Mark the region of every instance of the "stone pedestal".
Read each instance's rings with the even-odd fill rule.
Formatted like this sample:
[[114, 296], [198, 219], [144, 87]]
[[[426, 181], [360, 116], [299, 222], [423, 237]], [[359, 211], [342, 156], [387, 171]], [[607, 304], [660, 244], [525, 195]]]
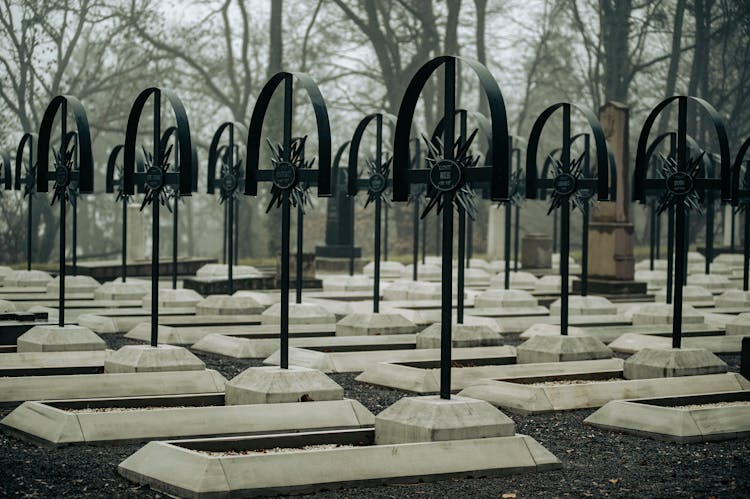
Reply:
[[611, 358], [614, 354], [606, 345], [596, 338], [583, 336], [541, 335], [536, 335], [517, 347], [517, 364], [575, 361], [603, 359]]
[[[65, 281], [65, 289], [66, 293], [74, 294], [77, 293], [89, 293], [93, 292], [100, 287], [100, 283], [90, 276], [77, 276], [67, 275]], [[49, 293], [59, 293], [60, 281], [57, 276], [46, 284], [46, 288]]]
[[[616, 306], [606, 298], [599, 296], [579, 296], [573, 295], [569, 297], [568, 310], [570, 315], [616, 315], [618, 311]], [[561, 299], [556, 299], [550, 306], [550, 315], [559, 316], [561, 312]]]
[[[486, 325], [476, 324], [453, 324], [452, 329], [451, 342], [453, 348], [462, 348], [492, 346], [503, 346], [503, 338], [502, 334]], [[416, 345], [418, 349], [427, 348], [440, 348], [441, 344], [441, 324], [436, 322], [417, 334]]]
[[529, 292], [517, 289], [489, 289], [479, 294], [475, 299], [474, 306], [477, 308], [533, 308], [538, 306], [538, 300], [532, 295]]
[[[538, 278], [528, 272], [519, 271], [517, 272], [511, 271], [509, 283], [511, 288], [522, 290], [534, 290]], [[505, 283], [505, 272], [501, 271], [491, 279], [490, 283], [492, 287], [496, 287], [503, 288]]]
[[745, 307], [750, 308], [750, 291], [734, 290], [727, 290], [719, 296], [715, 298], [715, 303], [717, 307]]
[[267, 367], [250, 367], [226, 383], [225, 398], [225, 405], [236, 405], [338, 400], [343, 399], [343, 388], [320, 371], [306, 368], [291, 366], [287, 369], [274, 366]]
[[106, 350], [106, 343], [96, 334], [87, 328], [75, 325], [68, 325], [61, 327], [54, 325], [39, 325], [31, 328], [17, 339], [17, 353], [32, 352], [56, 352], [102, 350]]
[[[183, 289], [159, 288], [158, 304], [160, 308], [170, 308], [193, 307], [203, 300], [203, 297], [195, 291], [190, 289]], [[151, 308], [151, 297], [150, 292], [142, 298], [142, 303], [144, 308]]]
[[[624, 314], [626, 317], [630, 316], [633, 326], [642, 325], [667, 324], [671, 325], [673, 323], [674, 311], [674, 304], [658, 303], [644, 305]], [[701, 324], [705, 322], [705, 317], [689, 304], [683, 302], [682, 311], [682, 324]]]
[[341, 275], [337, 276], [334, 276], [323, 279], [323, 288], [324, 292], [372, 292], [374, 285], [374, 280], [364, 275], [356, 275], [352, 276], [346, 275]]
[[336, 336], [356, 336], [379, 335], [408, 334], [415, 334], [418, 328], [415, 324], [399, 314], [393, 313], [354, 313], [346, 316], [336, 324]]
[[[683, 304], [688, 303], [713, 304], [714, 300], [714, 296], [710, 291], [702, 286], [692, 285], [683, 286]], [[666, 302], [666, 289], [661, 289], [654, 294], [655, 300], [657, 302]]]
[[128, 280], [125, 282], [118, 280], [104, 283], [94, 290], [94, 298], [98, 300], [140, 300], [149, 293], [150, 285], [149, 281], [133, 280]]
[[262, 313], [266, 308], [250, 297], [223, 295], [211, 295], [200, 301], [196, 306], [196, 315], [252, 315]]
[[726, 335], [741, 335], [750, 337], [750, 313], [742, 313], [730, 321], [726, 325]]
[[11, 267], [4, 266], [0, 266], [0, 285], [4, 281], [5, 277], [13, 271]]
[[[381, 261], [380, 266], [380, 279], [399, 279], [402, 275], [404, 271], [404, 265], [400, 263], [391, 261]], [[374, 262], [371, 262], [364, 266], [363, 272], [365, 276], [374, 277]]]
[[[314, 253], [303, 253], [302, 258], [302, 276], [303, 280], [310, 280], [315, 279], [316, 273], [316, 258]], [[292, 252], [289, 257], [289, 276], [291, 284], [295, 283], [297, 266], [296, 253]], [[281, 273], [281, 256], [279, 253], [276, 260], [276, 273], [277, 279], [280, 279]]]
[[709, 351], [702, 349], [690, 349], [686, 348], [678, 349], [673, 348], [667, 349], [654, 349], [644, 348], [624, 361], [624, 378], [629, 379], [659, 378], [726, 373], [728, 369], [726, 363]]
[[0, 314], [4, 314], [14, 312], [16, 311], [16, 307], [14, 303], [10, 301], [4, 300], [0, 300]]
[[551, 258], [552, 252], [552, 237], [542, 234], [528, 234], [522, 237], [521, 246], [521, 263], [524, 269], [538, 269], [551, 268], [552, 262]]
[[[196, 271], [196, 277], [203, 278], [215, 278], [228, 279], [228, 265], [215, 263], [216, 264], [208, 264], [204, 265]], [[259, 278], [265, 275], [253, 266], [239, 265], [232, 266], [233, 279]]]
[[131, 373], [204, 370], [206, 365], [186, 348], [164, 344], [155, 347], [148, 345], [126, 345], [116, 351], [110, 352], [105, 360], [104, 369], [105, 373]]
[[406, 397], [393, 404], [375, 417], [375, 443], [379, 445], [459, 440], [511, 436], [515, 435], [515, 423], [488, 402], [465, 397], [453, 396], [449, 399], [442, 399], [437, 396], [424, 397]]
[[48, 282], [52, 280], [52, 277], [47, 272], [36, 270], [18, 270], [10, 272], [6, 275], [3, 282], [3, 286], [7, 288], [14, 287], [45, 287]]
[[[334, 324], [336, 321], [335, 315], [329, 312], [322, 306], [315, 304], [301, 303], [303, 304], [289, 303], [289, 324]], [[265, 310], [262, 314], [262, 319], [263, 323], [272, 324], [280, 324], [281, 304], [277, 303]]]

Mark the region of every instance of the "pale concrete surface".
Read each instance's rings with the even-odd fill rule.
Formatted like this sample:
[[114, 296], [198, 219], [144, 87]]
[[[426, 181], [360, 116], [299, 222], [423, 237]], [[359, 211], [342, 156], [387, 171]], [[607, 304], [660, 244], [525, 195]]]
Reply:
[[95, 398], [107, 397], [111, 398], [141, 396], [200, 393], [223, 393], [225, 380], [219, 373], [213, 370], [149, 373], [101, 374], [86, 374], [51, 376], [9, 377], [0, 378], [0, 403], [11, 403], [32, 400], [49, 400]]
[[[274, 455], [253, 453], [245, 456], [223, 457], [194, 452], [167, 442], [150, 442], [119, 465], [118, 472], [127, 479], [140, 483], [149, 484], [152, 488], [183, 496], [235, 496], [292, 494], [309, 493], [329, 488], [338, 482], [353, 485], [376, 482], [412, 483], [449, 477], [506, 475], [512, 473], [557, 469], [563, 466], [560, 461], [531, 437], [516, 434], [516, 436], [442, 442], [365, 446], [317, 451], [294, 452]], [[323, 461], [330, 473], [322, 473], [320, 465]]]
[[[590, 296], [569, 295], [568, 310], [570, 315], [616, 315], [618, 312], [617, 306], [611, 303], [606, 297], [588, 295]], [[550, 315], [560, 315], [561, 305], [561, 299], [557, 299], [549, 306]]]
[[717, 266], [712, 266], [711, 270], [711, 274], [699, 273], [690, 274], [688, 281], [691, 285], [702, 287], [713, 293], [718, 292], [722, 292], [728, 289], [734, 288], [735, 286], [729, 279], [727, 275], [731, 273], [731, 269], [727, 269], [726, 275], [721, 275], [714, 267], [719, 267]]
[[56, 325], [39, 325], [30, 329], [17, 339], [17, 349], [18, 353], [29, 352], [54, 352], [96, 350], [106, 350], [106, 344], [98, 335], [85, 327], [73, 325], [66, 325], [62, 328]]
[[[92, 293], [100, 287], [100, 283], [92, 277], [88, 276], [81, 276], [67, 275], [65, 281], [65, 289], [66, 293]], [[56, 277], [46, 283], [46, 290], [51, 293], [59, 293], [59, 278]]]
[[[668, 336], [663, 336], [647, 335], [635, 333], [626, 333], [608, 345], [614, 351], [624, 353], [635, 353], [645, 348], [660, 349], [670, 349], [672, 344], [672, 339]], [[704, 349], [713, 353], [737, 353], [741, 351], [741, 336], [691, 336], [682, 338], [682, 346], [685, 348], [691, 348]]]
[[[289, 344], [293, 347], [323, 350], [328, 351], [346, 351], [379, 350], [384, 348], [401, 349], [415, 349], [416, 335], [412, 334], [399, 334], [397, 335], [362, 336], [353, 336], [289, 337]], [[222, 334], [210, 334], [191, 346], [191, 349], [236, 358], [266, 358], [279, 349], [279, 338], [249, 338], [245, 336], [233, 336]]]
[[[700, 442], [742, 437], [750, 434], [750, 405], [735, 405], [695, 408], [691, 409], [687, 407], [654, 405], [647, 403], [649, 399], [642, 401], [611, 401], [585, 419], [585, 423], [596, 427], [645, 436], [662, 440], [670, 440], [680, 442]], [[748, 396], [738, 396], [738, 400], [748, 400]], [[675, 403], [679, 403], [681, 397], [673, 397]], [[706, 396], [706, 402], [710, 402], [712, 397]], [[659, 399], [661, 404], [665, 399]]]
[[[501, 333], [486, 325], [458, 324], [452, 324], [451, 344], [455, 348], [493, 346], [499, 346], [503, 344], [503, 338]], [[434, 323], [416, 335], [416, 347], [419, 349], [440, 348], [441, 342], [441, 323]]]
[[734, 290], [730, 289], [715, 298], [716, 307], [750, 307], [750, 291]]
[[624, 364], [624, 378], [629, 379], [662, 378], [679, 377], [689, 377], [697, 375], [704, 375], [726, 373], [728, 368], [725, 362], [712, 353], [704, 349], [694, 348], [669, 348], [665, 349], [651, 348], [643, 348], [626, 360]]
[[[329, 373], [342, 372], [361, 372], [373, 365], [380, 362], [408, 363], [424, 363], [439, 366], [440, 354], [440, 349], [392, 350], [382, 350], [355, 352], [322, 352], [300, 348], [289, 348], [289, 361], [291, 365], [307, 367]], [[484, 363], [510, 364], [515, 362], [516, 354], [516, 348], [509, 346], [499, 346], [495, 347], [454, 348], [452, 352], [452, 361], [457, 362], [480, 361]], [[279, 352], [277, 351], [265, 360], [265, 364], [279, 365]]]
[[16, 311], [16, 307], [14, 303], [10, 301], [0, 299], [0, 313], [5, 313], [14, 312]]
[[[159, 288], [158, 303], [159, 307], [169, 308], [188, 307], [195, 307], [199, 302], [203, 300], [203, 297], [195, 291], [190, 289], [183, 289]], [[150, 291], [142, 299], [142, 306], [145, 308], [151, 308], [151, 296]]]
[[91, 443], [114, 443], [132, 441], [144, 441], [157, 439], [260, 434], [275, 432], [291, 432], [331, 428], [358, 428], [374, 425], [374, 415], [357, 401], [347, 400], [294, 403], [286, 404], [282, 407], [276, 404], [194, 407], [167, 407], [104, 411], [72, 412], [39, 402], [25, 402], [4, 418], [0, 424], [16, 432], [34, 437], [53, 444]]
[[750, 336], [750, 313], [742, 313], [732, 320], [726, 324], [726, 335], [737, 335]]
[[397, 313], [392, 313], [383, 312], [379, 313], [357, 313], [348, 315], [336, 323], [336, 336], [394, 335], [395, 334], [414, 334], [417, 330], [417, 326], [402, 315]]
[[[529, 291], [534, 290], [539, 279], [531, 273], [522, 271], [511, 271], [510, 274], [509, 284], [511, 289], [524, 290]], [[505, 284], [505, 277], [504, 266], [492, 278], [490, 284], [492, 288], [503, 288]]]
[[[438, 282], [442, 280], [441, 266], [437, 265], [427, 264], [428, 263], [423, 264], [419, 263], [417, 268], [418, 274], [418, 279], [425, 281]], [[401, 274], [401, 279], [410, 279], [413, 275], [413, 264], [407, 264]]]
[[[714, 302], [714, 298], [713, 293], [704, 287], [691, 284], [683, 286], [683, 304], [694, 304], [706, 306], [706, 305], [711, 306]], [[666, 300], [666, 289], [662, 289], [654, 293], [655, 302], [660, 303], [664, 303]], [[690, 278], [688, 282], [691, 282]]]
[[[144, 309], [112, 309], [108, 310], [104, 309], [91, 313], [82, 313], [76, 319], [79, 325], [86, 327], [99, 334], [114, 333], [123, 333], [130, 330], [139, 324], [149, 320], [150, 316], [150, 310]], [[164, 320], [179, 315], [194, 316], [194, 309], [190, 308], [184, 309], [159, 310], [160, 323]]]
[[343, 388], [320, 371], [291, 365], [288, 369], [274, 367], [250, 367], [227, 382], [225, 392], [226, 405], [263, 404], [334, 400], [339, 400], [343, 398]]
[[250, 297], [223, 295], [210, 295], [196, 304], [195, 307], [197, 315], [251, 315], [260, 314], [264, 311], [266, 307], [257, 302], [254, 298]]
[[[317, 304], [305, 303], [300, 304], [294, 303], [289, 303], [289, 324], [331, 324], [336, 322], [336, 318], [334, 314], [328, 311], [322, 306]], [[276, 324], [280, 323], [281, 306], [278, 303], [271, 306], [262, 313], [262, 319], [264, 324]]]
[[[464, 268], [464, 284], [468, 287], [486, 287], [490, 286], [491, 276], [486, 270], [478, 268]], [[454, 269], [453, 274], [453, 279], [458, 280], [457, 270]]]
[[666, 270], [650, 270], [644, 269], [644, 270], [635, 270], [635, 280], [641, 282], [646, 282], [649, 290], [656, 290], [666, 286], [667, 278]]
[[48, 282], [52, 280], [52, 277], [47, 272], [36, 270], [17, 270], [6, 274], [3, 283], [3, 288], [22, 287], [39, 287], [44, 288]]
[[327, 277], [322, 280], [323, 289], [325, 292], [342, 291], [346, 292], [351, 291], [372, 291], [374, 286], [374, 281], [372, 278], [362, 275], [355, 275], [353, 276], [345, 275], [333, 276]]
[[683, 377], [612, 381], [594, 381], [571, 384], [547, 385], [538, 385], [489, 380], [483, 380], [462, 390], [459, 395], [486, 400], [497, 407], [524, 414], [600, 407], [612, 400], [622, 400], [638, 398], [686, 395], [743, 390], [750, 388], [747, 381], [736, 373], [703, 375]]
[[375, 441], [377, 445], [458, 440], [515, 436], [515, 424], [510, 418], [485, 401], [463, 397], [453, 396], [449, 399], [442, 399], [438, 396], [404, 397], [375, 416]]
[[[529, 317], [515, 317], [497, 318], [496, 321], [503, 333], [521, 333], [525, 331], [536, 324], [550, 324], [559, 325], [560, 321], [560, 316], [533, 316]], [[623, 326], [631, 324], [631, 320], [623, 316], [616, 316], [608, 315], [606, 316], [571, 316], [569, 319], [569, 326], [585, 327], [608, 326]]]
[[[561, 287], [561, 277], [557, 275], [545, 275], [536, 282], [534, 289], [535, 292], [544, 293], [560, 293]], [[573, 282], [579, 278], [569, 276], [569, 289], [572, 290]], [[573, 272], [572, 268], [570, 272]]]
[[148, 345], [126, 345], [115, 351], [109, 351], [104, 363], [105, 373], [131, 373], [177, 371], [204, 370], [206, 365], [186, 348], [170, 345], [159, 345], [155, 347]]
[[540, 335], [535, 335], [517, 347], [517, 363], [522, 364], [549, 362], [562, 362], [612, 358], [613, 353], [604, 343], [594, 337], [584, 336]]
[[[380, 279], [396, 279], [400, 278], [404, 270], [404, 265], [398, 262], [390, 261], [380, 261]], [[374, 262], [370, 262], [364, 266], [363, 273], [368, 277], [373, 277], [374, 273]]]
[[[228, 264], [207, 264], [196, 270], [196, 277], [203, 278], [228, 278]], [[256, 278], [264, 276], [259, 270], [252, 266], [240, 265], [234, 265], [232, 268], [233, 279]]]
[[0, 371], [19, 370], [32, 370], [37, 369], [41, 371], [45, 369], [54, 369], [72, 367], [102, 367], [104, 364], [105, 354], [105, 350], [93, 350], [91, 351], [69, 351], [47, 352], [4, 353], [0, 353]]
[[257, 301], [260, 304], [266, 307], [268, 307], [280, 301], [279, 293], [275, 292], [266, 292], [246, 290], [241, 290], [235, 292], [232, 296], [237, 296], [250, 297]]
[[[636, 307], [622, 314], [627, 318], [629, 317], [634, 325], [672, 324], [674, 315], [674, 309], [672, 304], [660, 303], [653, 303]], [[688, 303], [683, 303], [682, 308], [682, 322], [685, 324], [702, 324], [705, 320], [704, 316]]]
[[479, 294], [474, 301], [475, 308], [533, 308], [538, 306], [538, 300], [528, 292], [520, 289], [510, 289], [508, 290], [491, 288]]
[[94, 290], [94, 298], [98, 300], [140, 300], [149, 293], [150, 285], [149, 281], [129, 280], [125, 282], [115, 281], [105, 282]]
[[[497, 379], [504, 380], [516, 378], [555, 376], [589, 377], [600, 376], [618, 377], [622, 375], [623, 359], [612, 358], [599, 360], [522, 364], [456, 367], [451, 369], [451, 391], [458, 391], [484, 379]], [[421, 368], [385, 362], [373, 365], [356, 377], [356, 381], [422, 394], [439, 392], [440, 387], [440, 370], [436, 368]]]

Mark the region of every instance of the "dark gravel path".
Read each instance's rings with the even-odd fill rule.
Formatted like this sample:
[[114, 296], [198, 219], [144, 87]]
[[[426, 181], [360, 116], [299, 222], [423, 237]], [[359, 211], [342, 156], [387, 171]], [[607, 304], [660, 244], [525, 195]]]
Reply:
[[[531, 435], [564, 462], [564, 469], [540, 474], [525, 474], [496, 478], [450, 479], [424, 484], [354, 488], [323, 492], [313, 496], [321, 498], [355, 497], [360, 498], [444, 497], [498, 498], [503, 497], [689, 497], [750, 498], [750, 438], [698, 444], [676, 444], [599, 430], [583, 425], [583, 420], [594, 411], [583, 410], [530, 416], [509, 415], [516, 423], [518, 432]], [[138, 444], [106, 447], [80, 446], [46, 449], [21, 441], [0, 432], [0, 497], [165, 497], [145, 487], [138, 487], [120, 477], [116, 471], [117, 464], [138, 449]], [[336, 374], [331, 377], [344, 387], [347, 397], [355, 398], [376, 413], [408, 394], [400, 391], [357, 383], [353, 374]], [[195, 352], [207, 365], [230, 378], [250, 366], [261, 364], [257, 361], [238, 360]], [[131, 342], [117, 335], [105, 335], [111, 349]], [[722, 356], [732, 370], [737, 370], [739, 355]], [[0, 410], [0, 418], [8, 414]]]

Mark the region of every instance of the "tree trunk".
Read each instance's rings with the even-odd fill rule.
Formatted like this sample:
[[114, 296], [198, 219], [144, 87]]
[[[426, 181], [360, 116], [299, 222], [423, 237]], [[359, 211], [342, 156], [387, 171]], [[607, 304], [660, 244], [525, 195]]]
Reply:
[[[677, 0], [675, 11], [672, 38], [671, 53], [665, 88], [665, 98], [672, 96], [675, 92], [677, 75], [678, 71], [681, 52], [681, 43], [683, 22], [686, 0]], [[660, 134], [666, 132], [670, 114], [670, 110], [666, 109], [661, 115], [658, 129]]]

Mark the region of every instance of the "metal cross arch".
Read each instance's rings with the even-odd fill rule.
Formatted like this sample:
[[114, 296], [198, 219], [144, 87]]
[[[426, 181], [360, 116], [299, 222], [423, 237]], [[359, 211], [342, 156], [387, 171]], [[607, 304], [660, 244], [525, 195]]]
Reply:
[[[511, 160], [510, 199], [509, 204], [514, 205], [513, 242], [513, 260], [514, 266], [513, 271], [517, 273], [519, 269], [520, 217], [520, 207], [525, 197], [525, 173], [521, 157], [524, 150], [516, 145], [516, 142], [527, 142], [522, 137], [513, 137], [511, 144]], [[505, 261], [505, 289], [509, 289], [509, 271], [510, 267], [509, 262]], [[505, 250], [506, 254], [510, 253], [509, 241], [510, 237], [509, 229], [506, 229], [506, 239]], [[510, 228], [510, 210], [506, 214], [506, 226]]]
[[[731, 201], [730, 169], [731, 171], [727, 133], [722, 121], [716, 110], [706, 101], [699, 98], [679, 95], [667, 98], [659, 103], [648, 116], [641, 131], [638, 142], [633, 185], [633, 199], [645, 204], [647, 192], [651, 191], [661, 194], [659, 212], [672, 205], [675, 210], [675, 277], [672, 346], [678, 349], [681, 345], [682, 304], [683, 284], [686, 273], [686, 210], [700, 205], [699, 192], [711, 189], [721, 190], [721, 201]], [[689, 157], [687, 126], [688, 102], [692, 102], [705, 111], [712, 123], [717, 136], [720, 152], [720, 178], [709, 179], [700, 177], [702, 153], [696, 157]], [[676, 102], [678, 106], [676, 145], [676, 158], [669, 158], [662, 168], [662, 178], [648, 178], [648, 158], [646, 154], [649, 135], [656, 119], [669, 105]]]
[[[484, 198], [489, 197], [486, 182], [466, 182], [454, 199], [460, 200], [457, 204], [458, 218], [458, 242], [457, 297], [457, 324], [463, 324], [464, 318], [465, 298], [464, 294], [465, 284], [465, 268], [468, 268], [467, 249], [467, 232], [473, 232], [473, 230], [467, 230], [467, 214], [471, 223], [475, 216], [475, 210], [474, 189], [481, 189]], [[492, 144], [491, 125], [489, 120], [480, 113], [468, 111], [464, 109], [455, 109], [453, 120], [458, 117], [459, 123], [459, 129], [456, 139], [456, 149], [465, 149], [465, 155], [478, 161], [479, 157], [470, 153], [470, 148], [477, 133], [481, 130], [487, 141], [487, 151], [484, 158], [491, 157]], [[428, 152], [433, 154], [441, 150], [442, 144], [442, 137], [446, 124], [447, 115], [444, 115], [435, 128], [428, 144]], [[426, 197], [432, 199], [427, 204], [422, 215], [423, 219], [435, 202], [439, 202], [439, 191], [433, 185], [427, 184]], [[477, 123], [478, 128], [469, 135], [467, 126], [469, 115]], [[468, 228], [472, 229], [470, 223]]]
[[3, 189], [8, 190], [12, 190], [13, 186], [11, 168], [11, 161], [9, 155], [4, 151], [0, 151], [0, 185]]
[[[750, 240], [750, 162], [746, 161], [745, 159], [750, 148], [750, 137], [745, 140], [740, 148], [732, 168], [732, 205], [739, 211], [744, 211], [744, 231], [743, 242], [744, 246], [743, 271], [743, 291], [747, 292], [749, 288]], [[742, 167], [744, 163], [744, 175], [742, 175]]]
[[[244, 183], [244, 169], [240, 149], [235, 140], [236, 132], [242, 137], [246, 137], [248, 132], [244, 125], [234, 122], [223, 122], [215, 132], [209, 147], [207, 182], [207, 194], [213, 194], [217, 188], [220, 192], [220, 203], [225, 204], [224, 241], [227, 246], [227, 261], [228, 295], [234, 294], [233, 266], [236, 265], [235, 254], [236, 229], [239, 225], [236, 215], [236, 204], [241, 192], [241, 187]], [[223, 137], [227, 134], [227, 142], [225, 146], [220, 146]], [[217, 165], [220, 161], [219, 173], [217, 178]]]
[[[117, 188], [117, 194], [115, 202], [120, 202], [122, 207], [121, 254], [121, 276], [122, 282], [126, 282], [127, 276], [127, 208], [132, 196], [125, 192], [124, 168], [118, 164], [118, 160], [122, 151], [124, 146], [121, 144], [114, 147], [110, 153], [107, 164], [105, 188], [106, 193], [114, 193]], [[144, 174], [144, 158], [142, 152], [138, 150], [136, 152], [136, 172]], [[138, 183], [138, 192], [143, 194], [143, 182]], [[119, 178], [115, 178], [115, 171], [119, 173]]]
[[[35, 160], [37, 135], [29, 132], [23, 134], [16, 152], [15, 165], [15, 176], [14, 189], [18, 191], [23, 190], [23, 197], [28, 197], [27, 206], [27, 239], [26, 244], [27, 270], [31, 271], [32, 261], [32, 249], [33, 235], [32, 220], [33, 198], [36, 192], [36, 158]], [[24, 155], [28, 151], [28, 160], [24, 167]]]
[[[429, 184], [437, 190], [427, 209], [437, 204], [438, 212], [442, 211], [442, 285], [441, 336], [441, 370], [440, 397], [449, 400], [451, 391], [452, 305], [452, 278], [453, 210], [454, 198], [467, 183], [484, 182], [489, 185], [490, 198], [495, 201], [505, 201], [508, 197], [509, 172], [507, 163], [509, 158], [507, 118], [502, 94], [497, 83], [487, 68], [477, 61], [453, 56], [439, 56], [424, 64], [410, 81], [400, 106], [394, 141], [393, 201], [407, 201], [412, 184]], [[437, 151], [432, 147], [425, 160], [429, 168], [410, 169], [411, 157], [409, 150], [412, 124], [417, 103], [425, 85], [438, 68], [444, 67], [443, 110], [442, 115], [448, 117], [455, 116], [456, 64], [459, 60], [473, 70], [487, 99], [490, 111], [493, 146], [487, 166], [469, 166], [475, 161], [467, 153], [467, 143], [456, 149], [454, 119], [445, 120], [442, 145]]]
[[[178, 256], [179, 202], [183, 196], [188, 196], [193, 192], [197, 192], [198, 172], [198, 164], [197, 151], [195, 144], [191, 144], [191, 186], [189, 191], [183, 191], [180, 186], [167, 186], [166, 190], [167, 194], [167, 198], [172, 200], [172, 209], [167, 202], [166, 208], [171, 211], [173, 220], [172, 229], [172, 289], [177, 289], [177, 276]], [[161, 150], [165, 152], [164, 162], [168, 162], [170, 154], [174, 156], [172, 164], [178, 172], [180, 169], [180, 151], [179, 147], [174, 147], [170, 148], [169, 144], [171, 140], [176, 141], [178, 146], [179, 138], [176, 132], [177, 130], [175, 126], [170, 126], [164, 132], [161, 137]]]
[[[178, 190], [185, 195], [190, 195], [193, 184], [193, 149], [191, 140], [189, 123], [185, 109], [179, 98], [171, 91], [157, 87], [150, 87], [140, 93], [132, 105], [128, 118], [124, 148], [124, 194], [134, 195], [134, 186], [143, 182], [145, 194], [141, 210], [150, 204], [152, 209], [152, 257], [151, 280], [151, 346], [156, 347], [158, 342], [159, 240], [159, 205], [166, 206], [168, 202], [166, 188], [171, 187]], [[164, 150], [161, 132], [162, 117], [161, 113], [162, 97], [165, 97], [174, 115], [176, 126], [175, 132], [179, 149], [177, 171], [170, 171], [169, 150]], [[136, 172], [136, 153], [138, 142], [138, 129], [146, 104], [150, 98], [153, 105], [153, 128], [152, 151], [148, 152], [143, 145], [145, 164], [145, 172]]]
[[[71, 189], [77, 188], [78, 193], [93, 193], [93, 159], [88, 119], [84, 107], [76, 97], [61, 95], [53, 98], [43, 115], [38, 136], [37, 153], [38, 162], [36, 171], [37, 177], [36, 192], [48, 192], [48, 182], [54, 182], [54, 194], [52, 202], [60, 200], [59, 267], [59, 304], [58, 323], [60, 327], [64, 327], [65, 297], [65, 252], [66, 206], [73, 196]], [[54, 151], [54, 170], [50, 170], [50, 144], [55, 120], [59, 113], [60, 119], [60, 147]], [[72, 141], [68, 129], [67, 117], [69, 108], [75, 121], [76, 140]], [[71, 141], [73, 146], [69, 148]]]
[[[552, 105], [542, 112], [535, 122], [528, 140], [526, 171], [526, 198], [536, 199], [540, 188], [552, 190], [550, 212], [558, 205], [561, 211], [560, 245], [561, 303], [560, 335], [567, 335], [568, 323], [570, 221], [570, 201], [576, 202], [576, 197], [585, 189], [596, 194], [600, 201], [607, 200], [610, 194], [609, 177], [609, 160], [608, 149], [603, 129], [595, 115], [587, 110], [569, 103], [565, 102]], [[554, 162], [555, 171], [553, 179], [537, 179], [536, 157], [543, 130], [549, 119], [558, 110], [562, 110], [562, 143], [560, 160]], [[577, 159], [571, 159], [571, 147], [573, 139], [571, 135], [571, 109], [577, 109], [586, 119], [595, 144], [596, 154], [597, 178], [585, 177], [581, 162], [589, 155], [585, 153]]]
[[[392, 158], [384, 159], [383, 148], [383, 122], [384, 118], [393, 126], [396, 122], [396, 117], [387, 113], [373, 113], [364, 117], [356, 127], [349, 146], [347, 194], [352, 197], [362, 190], [366, 190], [367, 198], [365, 208], [373, 201], [375, 206], [374, 220], [374, 258], [373, 313], [379, 313], [380, 289], [381, 230], [381, 214], [385, 191], [393, 185], [390, 176]], [[375, 157], [367, 160], [366, 178], [359, 178], [358, 161], [359, 151], [363, 136], [368, 126], [375, 120]]]
[[[332, 193], [331, 186], [331, 148], [330, 127], [326, 105], [320, 90], [310, 76], [303, 73], [279, 72], [268, 80], [259, 94], [251, 119], [248, 138], [247, 171], [245, 182], [245, 195], [258, 196], [258, 182], [272, 182], [272, 203], [277, 202], [282, 210], [281, 272], [280, 365], [283, 369], [288, 368], [288, 346], [289, 326], [288, 322], [289, 300], [290, 207], [292, 203], [299, 204], [299, 195], [300, 183], [312, 184], [317, 183], [318, 197], [330, 197]], [[292, 133], [293, 93], [293, 85], [295, 80], [304, 88], [315, 112], [318, 142], [318, 169], [304, 168], [305, 164], [299, 146], [295, 146]], [[259, 162], [262, 127], [270, 101], [276, 90], [283, 82], [284, 92], [283, 135], [282, 143], [272, 147], [272, 169], [259, 169]]]

